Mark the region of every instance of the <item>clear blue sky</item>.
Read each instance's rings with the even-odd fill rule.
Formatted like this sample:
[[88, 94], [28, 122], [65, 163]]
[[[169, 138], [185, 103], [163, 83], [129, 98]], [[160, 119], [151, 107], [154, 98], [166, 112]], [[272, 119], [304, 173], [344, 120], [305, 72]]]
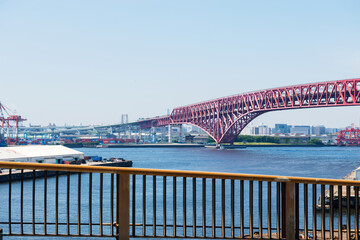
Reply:
[[[122, 113], [129, 113], [129, 120], [166, 114], [168, 109], [209, 99], [255, 90], [304, 83], [360, 77], [360, 1], [355, 1], [151, 1], [96, 1], [0, 0], [0, 74], [1, 88], [0, 101], [35, 124], [80, 124], [116, 123], [120, 121]], [[352, 123], [358, 124], [360, 119], [360, 107], [345, 107], [277, 112], [264, 114], [255, 123], [323, 124], [332, 127], [343, 127]]]

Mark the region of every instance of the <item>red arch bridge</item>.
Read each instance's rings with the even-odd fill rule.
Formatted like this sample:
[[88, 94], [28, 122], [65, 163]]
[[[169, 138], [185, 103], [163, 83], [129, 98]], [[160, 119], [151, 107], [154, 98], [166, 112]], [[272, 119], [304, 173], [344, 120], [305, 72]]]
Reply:
[[263, 90], [235, 95], [202, 102], [173, 109], [170, 115], [166, 116], [146, 119], [139, 121], [140, 128], [148, 128], [168, 125], [171, 124], [192, 124], [202, 129], [214, 139], [217, 144], [224, 143], [232, 143], [244, 128], [255, 118], [267, 112], [292, 109], [325, 107], [348, 106], [353, 106], [360, 105], [360, 78], [355, 79], [350, 79], [290, 86]]

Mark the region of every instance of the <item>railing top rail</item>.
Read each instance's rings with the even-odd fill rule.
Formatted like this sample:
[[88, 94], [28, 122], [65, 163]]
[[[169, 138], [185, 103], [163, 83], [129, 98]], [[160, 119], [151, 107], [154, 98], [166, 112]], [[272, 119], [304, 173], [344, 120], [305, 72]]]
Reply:
[[66, 165], [54, 164], [36, 163], [10, 162], [0, 161], [0, 168], [11, 169], [28, 169], [35, 170], [58, 171], [93, 173], [103, 173], [124, 174], [147, 175], [179, 177], [211, 178], [224, 179], [246, 180], [257, 181], [286, 182], [290, 182], [312, 184], [339, 185], [343, 185], [360, 186], [360, 181], [348, 180], [333, 179], [298, 177], [266, 175], [246, 174], [230, 173], [210, 172], [192, 171], [172, 170], [150, 169], [138, 168], [116, 167], [90, 166], [78, 165]]

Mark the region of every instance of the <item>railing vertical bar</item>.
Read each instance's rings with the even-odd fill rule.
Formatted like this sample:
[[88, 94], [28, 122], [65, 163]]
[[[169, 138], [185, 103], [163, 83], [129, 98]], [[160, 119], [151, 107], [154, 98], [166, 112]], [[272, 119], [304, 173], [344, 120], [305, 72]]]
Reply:
[[321, 238], [324, 239], [325, 239], [325, 231], [326, 233], [325, 224], [325, 186], [323, 183], [321, 186], [321, 197], [320, 195], [321, 203]]
[[313, 212], [312, 212], [313, 214], [312, 219], [313, 217], [312, 221], [313, 225], [312, 224], [313, 232], [313, 238], [314, 240], [317, 239], [317, 230], [316, 225], [317, 227], [316, 214], [316, 201], [317, 201], [316, 197], [317, 193], [316, 188], [316, 184], [312, 184], [312, 208]]
[[32, 173], [32, 234], [35, 235], [35, 200], [36, 192], [35, 187], [36, 189], [35, 180], [35, 170], [33, 170]]
[[67, 220], [66, 224], [67, 228], [67, 235], [70, 235], [70, 172], [67, 172]]
[[177, 207], [177, 200], [176, 202], [177, 198], [177, 182], [176, 182], [177, 180], [175, 176], [173, 178], [173, 236], [176, 237], [176, 226], [177, 220], [176, 222], [177, 217], [176, 219], [177, 215], [176, 213]]
[[231, 183], [231, 238], [234, 238], [235, 237], [234, 222], [235, 224], [234, 215], [235, 208], [234, 201], [234, 181], [232, 178]]
[[196, 237], [196, 178], [193, 178], [192, 182], [193, 184], [192, 191], [193, 189], [192, 193], [193, 197], [193, 237]]
[[136, 233], [136, 176], [134, 173], [132, 176], [132, 236], [135, 237]]
[[215, 179], [212, 179], [212, 237], [215, 238], [216, 236], [216, 218], [215, 220], [216, 214], [216, 194]]
[[253, 182], [251, 179], [249, 182], [249, 227], [250, 235], [249, 233], [250, 238], [253, 238]]
[[166, 207], [166, 198], [167, 200], [166, 193], [166, 186], [167, 188], [166, 180], [166, 176], [163, 176], [163, 235], [165, 238], [167, 234], [166, 233], [166, 219], [167, 215], [166, 212], [167, 214]]
[[203, 222], [202, 220], [203, 224], [203, 237], [206, 237], [206, 178], [203, 178], [202, 181], [202, 214], [203, 216], [202, 215]]
[[156, 236], [156, 202], [157, 204], [156, 195], [156, 177], [154, 174], [153, 179], [153, 236]]
[[111, 174], [110, 182], [111, 180], [110, 186], [111, 184], [110, 191], [111, 191], [110, 194], [110, 228], [111, 226], [110, 232], [111, 236], [114, 236], [114, 174]]
[[60, 172], [56, 171], [56, 179], [55, 186], [56, 184], [55, 189], [56, 187], [55, 192], [55, 224], [56, 230], [55, 232], [57, 236], [58, 234], [58, 211], [59, 197], [58, 199], [59, 193], [59, 173]]
[[346, 222], [347, 220], [346, 224], [347, 228], [346, 229], [347, 235], [347, 239], [350, 239], [351, 231], [351, 214], [350, 209], [351, 211], [350, 204], [350, 186], [346, 186], [346, 190], [347, 206], [347, 211], [346, 216], [347, 214]]
[[358, 219], [359, 215], [359, 187], [357, 186], [354, 187], [355, 201], [355, 239], [358, 240], [359, 238], [359, 223]]
[[342, 240], [342, 186], [340, 185], [336, 186], [338, 187], [338, 239]]
[[144, 236], [146, 236], [146, 175], [143, 175], [143, 190], [142, 197], [143, 199], [142, 204], [143, 202], [142, 211], [142, 224], [143, 222], [142, 231], [143, 229], [142, 234]]
[[92, 173], [89, 173], [89, 210], [88, 208], [89, 214], [89, 235], [92, 235]]
[[222, 221], [222, 238], [225, 238], [225, 179], [222, 179], [221, 184], [221, 211], [222, 219], [221, 217]]
[[295, 183], [295, 236], [298, 237], [299, 235], [300, 216], [299, 215], [299, 204], [300, 206], [299, 199], [299, 183]]
[[78, 206], [77, 204], [78, 210], [77, 208], [78, 212], [77, 214], [78, 220], [78, 235], [81, 235], [81, 172], [79, 172], [78, 175]]
[[187, 209], [186, 204], [186, 177], [183, 177], [183, 236], [186, 237], [186, 207]]
[[330, 232], [330, 239], [334, 239], [334, 209], [333, 202], [334, 194], [334, 190], [333, 185], [330, 185], [329, 192], [330, 190], [330, 195], [329, 193], [330, 199], [330, 214], [329, 212], [330, 216], [329, 218]]
[[12, 188], [12, 170], [10, 167], [9, 172], [9, 183], [8, 187], [9, 191], [9, 199], [8, 203], [9, 207], [8, 217], [9, 221], [8, 225], [9, 231], [9, 235], [13, 234], [12, 233], [12, 223], [10, 222], [12, 222], [11, 218], [12, 220], [11, 213], [12, 209], [11, 204]]
[[100, 207], [99, 211], [100, 211], [99, 215], [100, 229], [100, 234], [102, 237], [103, 233], [103, 173], [100, 173], [100, 197], [99, 201], [100, 203]]
[[281, 197], [280, 202], [281, 210], [281, 237], [284, 238], [289, 238], [289, 236], [286, 236], [287, 230], [287, 211], [286, 200], [287, 195], [286, 190], [286, 184], [285, 182], [281, 182]]
[[291, 182], [282, 182], [283, 191], [282, 194], [282, 230], [283, 236], [281, 237], [286, 237], [286, 239], [295, 239], [299, 237], [295, 235], [295, 227], [296, 223], [295, 208], [295, 183], [290, 181]]
[[47, 171], [44, 171], [44, 235], [47, 235]]
[[304, 184], [304, 235], [305, 239], [308, 239], [308, 184]]
[[22, 236], [23, 234], [23, 191], [24, 193], [23, 187], [24, 189], [23, 185], [24, 185], [23, 183], [24, 179], [23, 174], [24, 170], [22, 168], [21, 171], [21, 188], [20, 205], [20, 224], [21, 222], [20, 229], [21, 229], [20, 232]]
[[130, 231], [129, 227], [130, 219], [130, 183], [130, 175], [125, 173], [123, 174], [117, 174], [116, 177], [116, 183], [117, 181], [116, 188], [117, 186], [116, 193], [116, 222], [117, 226], [116, 227], [117, 233], [116, 238], [118, 239], [122, 239], [126, 240], [129, 239]]
[[272, 209], [271, 202], [271, 186], [272, 182], [269, 181], [267, 184], [268, 189], [267, 202], [268, 203], [267, 208], [268, 213], [267, 215], [268, 227], [267, 231], [268, 235], [269, 240], [270, 239], [272, 238], [271, 233], [271, 207]]
[[259, 237], [261, 240], [262, 236], [262, 230], [263, 232], [262, 227], [262, 203], [263, 199], [262, 194], [262, 181], [259, 181], [258, 184], [258, 212], [259, 228]]
[[280, 223], [281, 225], [280, 219], [280, 215], [281, 213], [280, 208], [281, 210], [280, 201], [280, 182], [277, 182], [276, 185], [276, 197], [277, 205], [276, 203], [277, 209], [276, 217], [277, 231], [277, 238], [280, 238]]
[[244, 238], [244, 180], [240, 180], [240, 237], [243, 238]]

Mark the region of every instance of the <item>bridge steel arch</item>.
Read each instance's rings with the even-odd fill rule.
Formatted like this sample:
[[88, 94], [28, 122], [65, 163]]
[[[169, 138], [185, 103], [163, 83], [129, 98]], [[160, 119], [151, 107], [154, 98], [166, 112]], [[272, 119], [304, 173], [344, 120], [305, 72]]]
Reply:
[[202, 102], [173, 109], [172, 113], [168, 116], [153, 119], [150, 121], [152, 126], [161, 126], [169, 124], [191, 124], [199, 127], [209, 134], [213, 138], [217, 144], [224, 143], [233, 143], [236, 138], [248, 123], [265, 112], [294, 109], [307, 108], [344, 106], [356, 106], [360, 105], [360, 78], [355, 79], [350, 79], [290, 86], [263, 90], [235, 95]]

